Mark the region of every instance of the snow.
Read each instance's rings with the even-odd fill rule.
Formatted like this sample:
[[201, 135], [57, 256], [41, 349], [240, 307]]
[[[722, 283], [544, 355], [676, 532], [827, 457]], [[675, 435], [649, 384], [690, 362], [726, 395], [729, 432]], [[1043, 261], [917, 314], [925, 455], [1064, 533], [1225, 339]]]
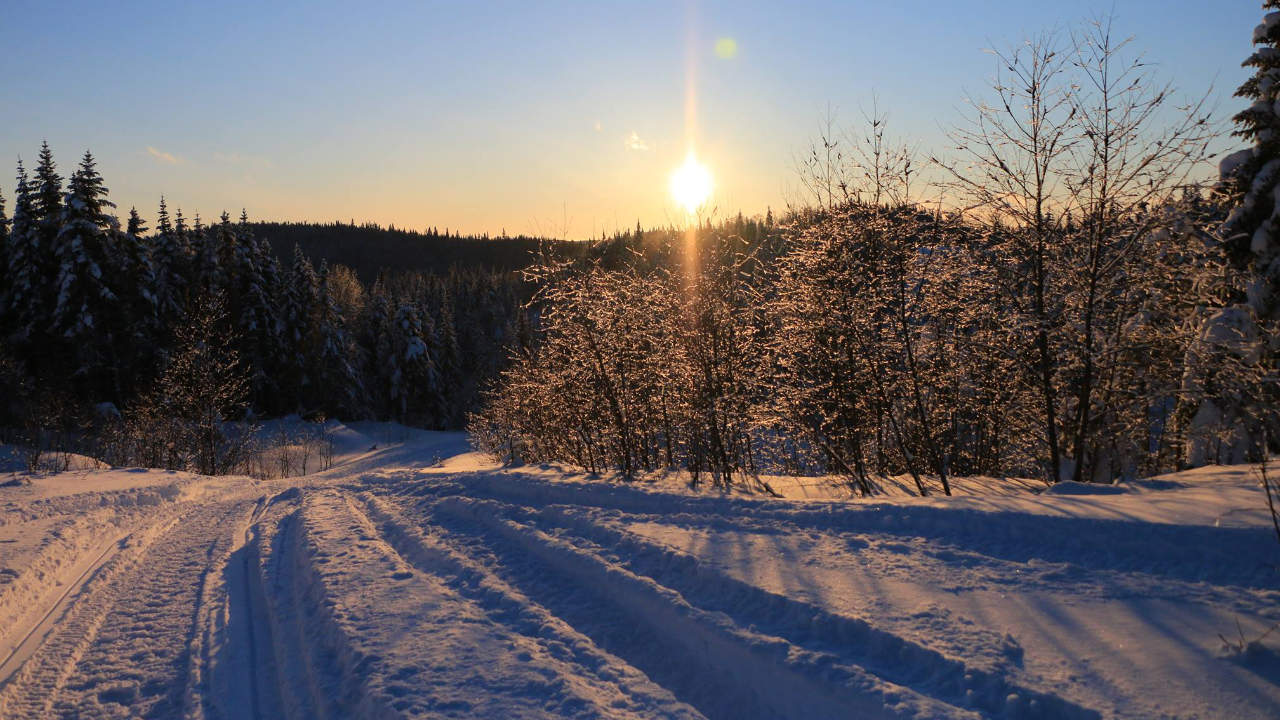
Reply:
[[[312, 475], [267, 481], [134, 469], [86, 469], [31, 478], [31, 485], [0, 487], [0, 717], [387, 717], [762, 718], [861, 717], [906, 718], [1274, 717], [1280, 714], [1280, 632], [1254, 642], [1280, 620], [1280, 552], [1253, 465], [1217, 466], [1111, 485], [1061, 483], [1050, 489], [1016, 478], [956, 478], [957, 497], [914, 497], [909, 479], [886, 480], [882, 494], [860, 501], [829, 479], [768, 477], [783, 499], [691, 490], [680, 473], [623, 482], [550, 466], [505, 468], [472, 451], [464, 435], [421, 431], [389, 423], [328, 423], [323, 428], [334, 443], [334, 465]], [[290, 417], [264, 425], [265, 435], [316, 429]]]
[[1254, 151], [1251, 147], [1228, 154], [1219, 163], [1220, 177], [1227, 178], [1234, 174], [1240, 167], [1251, 160], [1254, 155]]
[[1271, 33], [1272, 29], [1280, 23], [1280, 12], [1269, 12], [1264, 17], [1262, 23], [1255, 27], [1252, 37], [1252, 42], [1256, 44], [1265, 42]]

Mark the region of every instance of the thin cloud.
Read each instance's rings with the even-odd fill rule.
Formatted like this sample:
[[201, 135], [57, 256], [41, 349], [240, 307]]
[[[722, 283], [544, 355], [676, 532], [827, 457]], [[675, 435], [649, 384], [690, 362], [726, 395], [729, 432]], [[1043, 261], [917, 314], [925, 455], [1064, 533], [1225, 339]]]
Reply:
[[624, 140], [624, 144], [627, 149], [633, 151], [647, 152], [652, 149], [650, 145], [639, 137], [638, 133], [632, 131], [630, 135]]
[[146, 150], [148, 154], [159, 162], [173, 165], [180, 164], [183, 159], [171, 153], [163, 151], [151, 146], [147, 146]]

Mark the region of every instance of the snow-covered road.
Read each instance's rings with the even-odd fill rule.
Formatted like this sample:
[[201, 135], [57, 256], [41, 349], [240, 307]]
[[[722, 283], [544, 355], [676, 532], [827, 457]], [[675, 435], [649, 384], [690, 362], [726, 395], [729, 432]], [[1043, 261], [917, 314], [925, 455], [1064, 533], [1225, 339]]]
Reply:
[[873, 503], [768, 500], [692, 493], [673, 484], [642, 487], [586, 482], [548, 468], [501, 470], [468, 451], [461, 436], [370, 428], [351, 432], [337, 467], [316, 475], [273, 483], [146, 471], [90, 471], [0, 490], [0, 717], [289, 718], [401, 717], [573, 718], [904, 718], [1275, 717], [1280, 715], [1280, 658], [1269, 648], [1239, 656], [1224, 652], [1218, 635], [1256, 637], [1280, 619], [1280, 553], [1246, 468], [1191, 472], [1101, 495], [1088, 488], [942, 499], [895, 498]]

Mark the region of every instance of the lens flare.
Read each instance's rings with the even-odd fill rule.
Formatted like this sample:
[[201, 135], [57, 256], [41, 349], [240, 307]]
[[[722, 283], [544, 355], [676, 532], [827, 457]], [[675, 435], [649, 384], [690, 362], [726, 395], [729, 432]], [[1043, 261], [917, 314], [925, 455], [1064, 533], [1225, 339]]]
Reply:
[[683, 165], [673, 171], [670, 180], [670, 191], [673, 198], [690, 214], [695, 214], [707, 201], [711, 193], [713, 185], [711, 174], [707, 167], [698, 161], [694, 154], [690, 151]]

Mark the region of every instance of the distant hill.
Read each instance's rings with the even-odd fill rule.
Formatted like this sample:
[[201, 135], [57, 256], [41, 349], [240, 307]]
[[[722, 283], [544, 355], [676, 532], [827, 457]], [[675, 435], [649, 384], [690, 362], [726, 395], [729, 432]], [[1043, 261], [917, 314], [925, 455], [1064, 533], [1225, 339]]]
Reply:
[[452, 267], [485, 269], [497, 271], [513, 271], [526, 267], [540, 242], [565, 243], [523, 236], [495, 238], [451, 235], [435, 231], [424, 232], [383, 227], [373, 224], [358, 225], [338, 223], [257, 222], [251, 224], [255, 234], [268, 240], [279, 257], [287, 263], [297, 243], [317, 266], [322, 260], [351, 267], [365, 283], [372, 282], [383, 269], [445, 273]]

